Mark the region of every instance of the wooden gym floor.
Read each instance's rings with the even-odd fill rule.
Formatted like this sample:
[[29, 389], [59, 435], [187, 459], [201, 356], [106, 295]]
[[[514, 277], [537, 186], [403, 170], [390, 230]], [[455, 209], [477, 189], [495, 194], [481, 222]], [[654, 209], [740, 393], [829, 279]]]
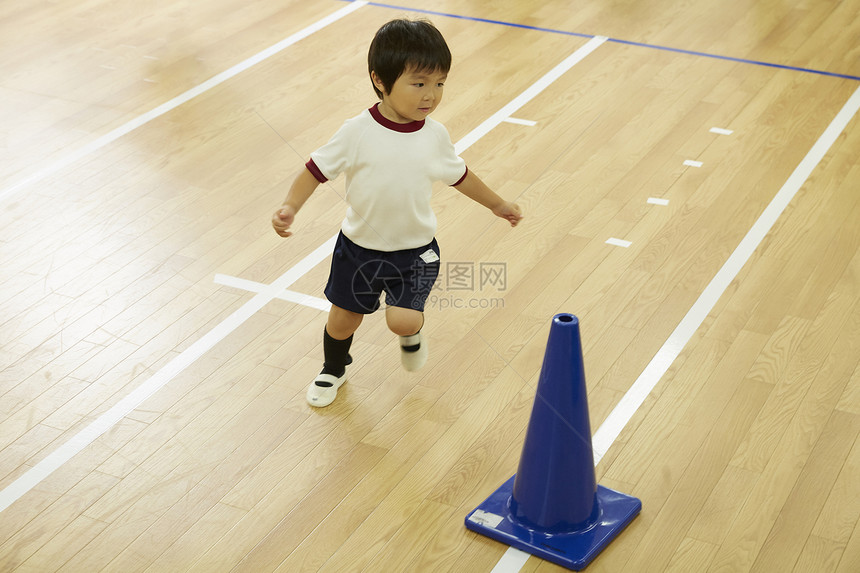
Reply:
[[[643, 513], [589, 566], [589, 572], [860, 571], [860, 264], [860, 0], [533, 2], [403, 0], [398, 6], [337, 1], [42, 1], [0, 3], [0, 568], [4, 571], [290, 571], [551, 572], [561, 568], [466, 531], [464, 517], [516, 471], [552, 315], [569, 311], [581, 319], [598, 482], [641, 498]], [[298, 217], [295, 237], [279, 239], [268, 222], [309, 153], [375, 99], [365, 69], [366, 46], [381, 23], [403, 14], [428, 16], [444, 32], [455, 57], [437, 119], [446, 124], [469, 166], [502, 195], [519, 201], [527, 217], [515, 230], [449, 188], [435, 192], [444, 270], [426, 313], [431, 359], [419, 374], [401, 370], [396, 342], [375, 314], [357, 332], [350, 380], [331, 407], [314, 411], [304, 402], [304, 390], [320, 366], [328, 244], [343, 218], [343, 180], [321, 187]], [[547, 75], [575, 52], [582, 57], [561, 74]]]

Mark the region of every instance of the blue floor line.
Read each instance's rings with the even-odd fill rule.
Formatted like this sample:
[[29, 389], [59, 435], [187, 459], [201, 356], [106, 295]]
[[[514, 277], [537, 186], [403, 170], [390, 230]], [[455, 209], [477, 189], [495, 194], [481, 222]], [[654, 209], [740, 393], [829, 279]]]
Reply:
[[[783, 70], [794, 71], [856, 81], [860, 81], [860, 76], [839, 73], [754, 60], [670, 47], [612, 38], [607, 38], [609, 42], [632, 46], [721, 60], [766, 67]], [[368, 5], [378, 7], [464, 20], [556, 34], [592, 39], [594, 35], [515, 23], [477, 17], [461, 15], [426, 9], [413, 8], [378, 2], [368, 2]], [[355, 0], [340, 0], [350, 2]]]

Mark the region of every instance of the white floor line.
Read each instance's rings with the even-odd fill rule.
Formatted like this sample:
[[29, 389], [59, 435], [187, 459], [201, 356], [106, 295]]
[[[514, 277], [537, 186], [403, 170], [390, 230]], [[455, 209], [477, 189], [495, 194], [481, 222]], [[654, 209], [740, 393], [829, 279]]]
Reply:
[[613, 237], [611, 237], [604, 242], [609, 245], [618, 246], [624, 248], [629, 248], [633, 242]]
[[[275, 297], [282, 300], [295, 303], [328, 312], [330, 311], [331, 304], [328, 300], [297, 292], [288, 290], [284, 290]], [[268, 285], [261, 283], [227, 275], [220, 274], [216, 274], [214, 280], [216, 284], [244, 290], [250, 292], [259, 293], [266, 289]]]
[[[331, 254], [337, 236], [336, 234], [258, 294], [160, 370], [152, 377], [83, 430], [69, 440], [0, 492], [0, 513], [82, 450], [213, 347], [296, 281]], [[548, 86], [547, 77], [557, 71], [560, 65], [529, 88], [514, 100], [518, 104], [500, 117], [498, 113], [484, 122], [454, 146], [461, 153], [497, 125], [511, 113], [526, 103]], [[590, 41], [562, 63], [566, 65], [565, 71], [590, 52], [606, 38], [595, 44]], [[509, 104], [502, 111], [513, 107]], [[568, 62], [578, 56], [572, 64]], [[356, 3], [362, 6], [368, 2]], [[540, 83], [540, 90], [534, 87]], [[559, 77], [563, 71], [553, 77]]]
[[514, 124], [532, 127], [536, 126], [538, 122], [531, 120], [509, 117], [503, 120], [504, 122]]
[[492, 570], [491, 573], [519, 573], [531, 555], [513, 547], [509, 547], [502, 557], [497, 563]]
[[1, 202], [27, 186], [42, 180], [63, 169], [140, 127], [228, 80], [349, 14], [368, 3], [367, 1], [356, 1], [320, 20], [266, 49], [155, 108], [147, 112], [83, 146], [79, 149], [34, 173], [0, 192]]

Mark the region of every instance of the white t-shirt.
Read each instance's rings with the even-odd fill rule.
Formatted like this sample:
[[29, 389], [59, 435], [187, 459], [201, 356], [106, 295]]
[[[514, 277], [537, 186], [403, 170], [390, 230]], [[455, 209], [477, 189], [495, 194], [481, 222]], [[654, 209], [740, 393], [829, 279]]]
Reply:
[[446, 128], [432, 118], [402, 125], [386, 119], [375, 106], [346, 121], [328, 143], [312, 153], [306, 168], [321, 182], [335, 178], [341, 173], [346, 173], [346, 201], [349, 206], [341, 227], [345, 236], [364, 248], [383, 251], [394, 251], [421, 247], [431, 242], [438, 224], [430, 205], [433, 183], [437, 180], [452, 186], [459, 184], [467, 174], [466, 164], [456, 153]]

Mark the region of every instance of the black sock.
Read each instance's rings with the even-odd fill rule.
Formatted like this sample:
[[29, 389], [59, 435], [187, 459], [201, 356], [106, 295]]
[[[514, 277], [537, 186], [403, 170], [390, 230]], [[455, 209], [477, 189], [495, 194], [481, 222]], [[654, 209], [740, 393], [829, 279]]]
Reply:
[[325, 361], [321, 373], [330, 374], [334, 376], [339, 377], [344, 374], [346, 365], [352, 363], [352, 358], [349, 353], [349, 350], [353, 339], [352, 335], [344, 340], [338, 340], [331, 337], [328, 332], [324, 329], [323, 345]]
[[420, 329], [419, 332], [409, 336], [401, 336], [401, 346], [404, 352], [417, 352], [420, 348], [420, 340], [418, 336]]

